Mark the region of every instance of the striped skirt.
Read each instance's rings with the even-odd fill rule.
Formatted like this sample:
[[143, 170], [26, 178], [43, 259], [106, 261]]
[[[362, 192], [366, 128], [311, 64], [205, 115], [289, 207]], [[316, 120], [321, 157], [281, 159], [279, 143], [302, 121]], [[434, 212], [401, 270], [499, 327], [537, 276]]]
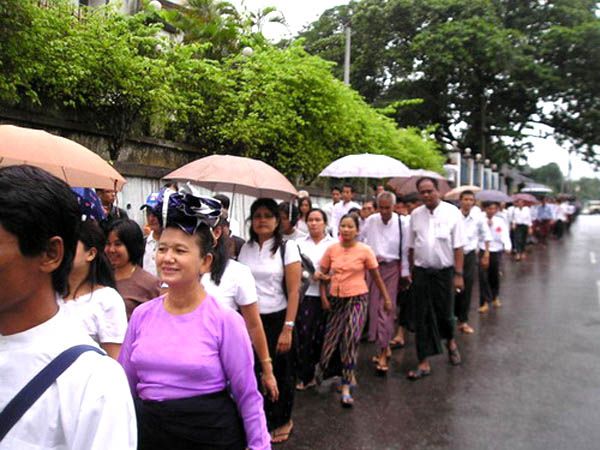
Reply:
[[327, 322], [323, 347], [319, 364], [317, 368], [317, 378], [323, 378], [323, 374], [327, 374], [333, 356], [338, 350], [342, 368], [342, 384], [350, 384], [355, 377], [355, 369], [357, 360], [359, 343], [367, 314], [367, 295], [354, 296], [356, 297], [342, 298], [334, 297], [330, 299], [331, 311]]

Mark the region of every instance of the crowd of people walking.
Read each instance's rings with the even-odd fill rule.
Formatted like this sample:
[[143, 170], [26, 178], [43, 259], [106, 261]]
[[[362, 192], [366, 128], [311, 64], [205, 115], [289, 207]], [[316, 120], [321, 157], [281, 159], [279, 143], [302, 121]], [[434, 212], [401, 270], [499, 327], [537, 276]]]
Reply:
[[0, 327], [0, 369], [4, 375], [0, 391], [0, 448], [265, 449], [292, 437], [295, 396], [333, 378], [342, 408], [354, 408], [358, 354], [362, 339], [374, 343], [373, 370], [380, 377], [389, 373], [392, 351], [406, 347], [409, 333], [414, 333], [417, 359], [406, 377], [414, 382], [432, 374], [431, 358], [446, 351], [450, 365], [462, 364], [456, 334], [471, 335], [477, 331], [469, 323], [474, 286], [479, 285], [479, 314], [501, 307], [502, 262], [512, 255], [516, 264], [527, 257], [527, 244], [547, 245], [551, 232], [559, 240], [576, 215], [573, 205], [543, 199], [534, 207], [519, 199], [511, 207], [494, 201], [477, 204], [475, 192], [464, 190], [456, 206], [442, 199], [436, 178], [422, 177], [416, 183], [417, 192], [400, 197], [383, 189], [359, 205], [352, 185], [332, 189], [332, 203], [317, 209], [306, 192], [295, 202], [278, 203], [272, 198], [255, 199], [248, 214], [248, 242], [232, 233], [227, 196], [201, 197], [191, 185], [167, 185], [159, 192], [150, 194], [143, 206], [148, 221], [144, 230], [115, 205], [115, 192], [72, 188], [40, 169], [24, 165], [0, 169]]

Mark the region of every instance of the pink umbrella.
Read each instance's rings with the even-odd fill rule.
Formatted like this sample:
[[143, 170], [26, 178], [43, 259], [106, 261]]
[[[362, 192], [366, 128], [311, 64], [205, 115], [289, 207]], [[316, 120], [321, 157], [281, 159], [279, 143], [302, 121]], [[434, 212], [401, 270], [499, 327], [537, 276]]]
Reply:
[[297, 190], [284, 175], [269, 165], [261, 161], [249, 158], [226, 155], [212, 155], [197, 160], [185, 165], [166, 175], [165, 179], [176, 181], [190, 181], [202, 187], [217, 192], [227, 192], [238, 193], [256, 197], [291, 198], [299, 195]]
[[24, 164], [35, 166], [43, 169], [63, 180], [73, 187], [83, 187], [121, 190], [126, 181], [110, 164], [95, 153], [74, 141], [42, 131], [9, 125], [0, 125], [0, 167]]
[[540, 203], [539, 202], [533, 195], [526, 193], [518, 193], [511, 196], [511, 197], [514, 201], [521, 200], [531, 205], [536, 204]]

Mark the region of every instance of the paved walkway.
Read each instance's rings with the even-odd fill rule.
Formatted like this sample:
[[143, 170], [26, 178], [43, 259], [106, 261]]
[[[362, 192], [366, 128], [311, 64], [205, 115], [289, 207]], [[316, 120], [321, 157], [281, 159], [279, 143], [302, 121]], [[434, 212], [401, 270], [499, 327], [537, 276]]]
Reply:
[[298, 394], [294, 416], [296, 426], [289, 443], [277, 446], [282, 449], [512, 449], [599, 449], [600, 443], [600, 216], [582, 216], [562, 242], [551, 242], [547, 248], [534, 248], [527, 261], [520, 263], [506, 261], [501, 296], [505, 306], [482, 317], [476, 312], [478, 289], [474, 291], [471, 318], [477, 334], [458, 337], [464, 363], [456, 368], [450, 366], [445, 355], [432, 359], [433, 375], [416, 383], [406, 380], [405, 373], [417, 363], [412, 338], [405, 350], [395, 350], [389, 376], [383, 380], [374, 374], [368, 361], [374, 350], [371, 345], [362, 345], [358, 373], [359, 386], [355, 392], [355, 409], [346, 411], [340, 407], [339, 398], [324, 385], [320, 389]]

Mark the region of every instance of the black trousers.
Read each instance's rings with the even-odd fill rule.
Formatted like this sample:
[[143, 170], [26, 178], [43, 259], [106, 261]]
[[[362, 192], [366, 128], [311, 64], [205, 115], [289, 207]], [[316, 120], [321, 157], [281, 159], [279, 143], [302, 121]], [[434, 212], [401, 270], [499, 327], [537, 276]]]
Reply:
[[521, 224], [517, 224], [515, 230], [514, 229], [515, 235], [515, 249], [517, 253], [523, 253], [525, 250], [526, 243], [529, 229], [528, 225]]
[[464, 255], [463, 274], [464, 284], [464, 288], [460, 293], [456, 293], [455, 298], [455, 314], [458, 319], [459, 323], [467, 323], [471, 303], [472, 291], [476, 273], [477, 265], [477, 252], [474, 250]]
[[242, 422], [235, 403], [226, 390], [215, 393], [182, 399], [162, 401], [144, 401], [136, 399], [136, 410], [138, 429], [138, 450], [209, 450], [216, 449], [239, 450], [246, 448], [246, 438]]
[[494, 252], [489, 251], [489, 266], [486, 270], [481, 267], [481, 259], [483, 252], [480, 256], [479, 273], [480, 299], [480, 306], [482, 306], [486, 303], [494, 300], [499, 296], [500, 286], [500, 270], [502, 259], [502, 251]]
[[439, 269], [430, 269], [415, 267], [413, 273], [413, 286], [415, 317], [415, 332], [417, 356], [419, 361], [423, 361], [427, 357], [442, 353], [443, 349], [441, 343], [442, 338], [448, 340], [453, 339], [455, 322], [454, 317], [454, 267]]
[[[294, 400], [295, 386], [295, 369], [294, 365], [295, 347], [295, 338], [292, 342], [292, 347], [290, 351], [284, 354], [277, 353], [277, 342], [280, 334], [283, 329], [285, 320], [286, 309], [273, 313], [260, 315], [265, 333], [270, 354], [273, 361], [273, 372], [278, 384], [279, 394], [279, 401], [273, 402], [266, 396], [264, 396], [264, 406], [269, 432], [286, 424], [291, 418]], [[255, 364], [256, 370], [260, 370], [261, 364]], [[257, 374], [260, 384], [260, 377], [258, 373]]]
[[306, 296], [300, 303], [296, 321], [297, 338], [297, 374], [299, 379], [302, 383], [306, 384], [314, 379], [315, 371], [316, 366], [320, 360], [324, 339], [327, 314], [322, 308], [320, 297], [312, 296]]

